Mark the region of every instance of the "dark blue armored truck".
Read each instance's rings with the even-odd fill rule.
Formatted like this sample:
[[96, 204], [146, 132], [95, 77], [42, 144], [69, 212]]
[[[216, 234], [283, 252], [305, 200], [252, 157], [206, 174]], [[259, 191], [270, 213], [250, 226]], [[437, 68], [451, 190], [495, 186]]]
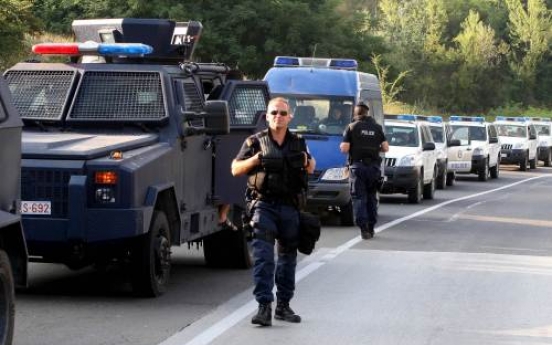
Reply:
[[192, 62], [192, 55], [202, 30], [201, 23], [192, 21], [183, 23], [168, 20], [128, 19], [79, 20], [72, 22], [75, 40], [82, 43], [58, 44], [40, 44], [33, 47], [35, 53], [45, 55], [69, 55], [70, 62], [21, 62], [5, 72], [5, 76], [24, 123], [22, 143], [21, 212], [31, 261], [61, 263], [76, 269], [93, 264], [104, 264], [114, 261], [130, 264], [133, 291], [144, 296], [158, 296], [166, 290], [170, 271], [171, 246], [198, 243], [203, 245], [207, 265], [247, 269], [251, 263], [244, 230], [219, 226], [218, 209], [221, 204], [231, 204], [231, 217], [239, 218], [246, 181], [231, 178], [230, 163], [243, 140], [258, 127], [269, 98], [265, 82], [229, 80], [230, 69], [225, 64]]
[[14, 327], [14, 286], [27, 286], [27, 251], [23, 234], [20, 216], [18, 210], [20, 191], [19, 185], [21, 152], [21, 129], [23, 125], [13, 104], [9, 90], [4, 80], [0, 80], [0, 163], [2, 167], [0, 171], [0, 344], [7, 345], [12, 343]]

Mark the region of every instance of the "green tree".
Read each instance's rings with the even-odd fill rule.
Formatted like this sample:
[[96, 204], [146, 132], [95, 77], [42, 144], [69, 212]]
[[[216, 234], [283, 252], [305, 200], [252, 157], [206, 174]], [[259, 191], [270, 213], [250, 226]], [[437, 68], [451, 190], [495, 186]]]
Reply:
[[25, 50], [31, 48], [25, 45], [25, 34], [38, 30], [38, 22], [33, 16], [31, 2], [26, 0], [0, 0], [0, 21], [2, 24], [0, 28], [0, 45], [2, 49], [0, 52], [0, 68], [5, 69], [21, 59], [25, 54]]

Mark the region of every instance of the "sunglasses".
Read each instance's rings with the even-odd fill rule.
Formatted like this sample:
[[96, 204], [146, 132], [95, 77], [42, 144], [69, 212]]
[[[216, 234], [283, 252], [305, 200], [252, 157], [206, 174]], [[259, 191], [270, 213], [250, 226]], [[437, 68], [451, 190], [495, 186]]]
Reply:
[[275, 115], [279, 114], [281, 116], [286, 116], [288, 115], [288, 111], [283, 110], [277, 111], [279, 110], [274, 110], [270, 112], [270, 114], [275, 116]]

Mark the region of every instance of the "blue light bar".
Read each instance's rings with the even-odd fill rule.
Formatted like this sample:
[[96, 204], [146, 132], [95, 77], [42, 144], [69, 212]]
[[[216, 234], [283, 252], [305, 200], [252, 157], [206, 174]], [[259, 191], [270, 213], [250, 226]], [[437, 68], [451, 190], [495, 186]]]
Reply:
[[331, 59], [330, 64], [330, 68], [338, 68], [356, 70], [358, 67], [358, 63], [356, 60], [352, 59]]
[[275, 67], [288, 66], [298, 66], [300, 65], [299, 60], [299, 58], [295, 57], [277, 56], [274, 61], [274, 65]]
[[103, 43], [98, 45], [98, 49], [97, 50], [100, 55], [115, 55], [138, 56], [152, 53], [153, 49], [151, 46], [139, 43]]
[[485, 122], [485, 118], [480, 116], [458, 116], [454, 115], [456, 116], [450, 116], [449, 121], [452, 122], [474, 122], [483, 123]]
[[442, 117], [440, 116], [428, 116], [427, 119], [427, 121], [434, 123], [442, 123], [443, 121]]
[[497, 116], [495, 120], [498, 121], [504, 121], [521, 122], [525, 122], [530, 121], [532, 120], [528, 117], [521, 116], [519, 117], [513, 117]]
[[396, 114], [390, 115], [386, 114], [384, 117], [388, 119], [393, 119], [407, 121], [416, 121], [417, 118], [416, 115], [410, 114], [404, 114], [394, 115]]

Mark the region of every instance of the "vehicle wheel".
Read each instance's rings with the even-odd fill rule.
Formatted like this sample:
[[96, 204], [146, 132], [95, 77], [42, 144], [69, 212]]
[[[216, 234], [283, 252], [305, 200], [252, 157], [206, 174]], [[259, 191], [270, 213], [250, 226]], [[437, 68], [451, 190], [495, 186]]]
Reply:
[[446, 188], [448, 185], [447, 178], [448, 180], [448, 170], [445, 163], [445, 166], [444, 171], [442, 171], [439, 175], [437, 179], [436, 185], [437, 189], [446, 189]]
[[240, 225], [237, 230], [233, 230], [226, 228], [208, 236], [203, 239], [203, 247], [205, 261], [208, 267], [224, 268], [249, 269], [252, 265], [252, 261], [246, 235], [241, 224], [241, 209], [235, 206], [233, 212], [232, 217], [234, 224]]
[[[527, 171], [528, 163], [529, 165], [528, 158], [528, 157], [527, 155], [523, 162], [520, 162], [520, 171]], [[526, 154], [528, 155], [528, 153]]]
[[495, 166], [490, 168], [490, 174], [491, 178], [495, 179], [499, 177], [499, 173], [500, 167], [499, 160], [497, 160], [497, 162]]
[[420, 203], [422, 199], [423, 187], [423, 176], [420, 176], [415, 187], [408, 191], [408, 199], [409, 203], [416, 204]]
[[549, 167], [552, 165], [552, 148], [549, 148], [547, 155], [544, 160], [544, 166]]
[[132, 251], [132, 283], [135, 294], [145, 297], [156, 297], [166, 292], [170, 276], [171, 260], [171, 256], [170, 228], [165, 213], [161, 211], [154, 211], [150, 226], [149, 232], [138, 239]]
[[436, 184], [436, 180], [435, 176], [434, 176], [431, 182], [423, 187], [423, 198], [427, 200], [430, 200], [434, 198]]
[[535, 158], [529, 161], [530, 167], [530, 169], [536, 169], [537, 162], [537, 158], [535, 156]]
[[449, 187], [454, 185], [456, 177], [456, 173], [454, 171], [452, 172], [448, 172], [447, 174], [447, 178], [446, 183]]
[[15, 307], [14, 284], [10, 262], [8, 256], [5, 251], [0, 250], [0, 345], [8, 345], [12, 343], [14, 329]]
[[343, 226], [353, 226], [354, 224], [354, 218], [352, 200], [348, 200], [350, 201], [346, 204], [340, 207], [340, 225]]
[[488, 159], [485, 159], [483, 163], [483, 168], [481, 168], [478, 172], [478, 177], [479, 181], [487, 181], [489, 176], [489, 164]]

